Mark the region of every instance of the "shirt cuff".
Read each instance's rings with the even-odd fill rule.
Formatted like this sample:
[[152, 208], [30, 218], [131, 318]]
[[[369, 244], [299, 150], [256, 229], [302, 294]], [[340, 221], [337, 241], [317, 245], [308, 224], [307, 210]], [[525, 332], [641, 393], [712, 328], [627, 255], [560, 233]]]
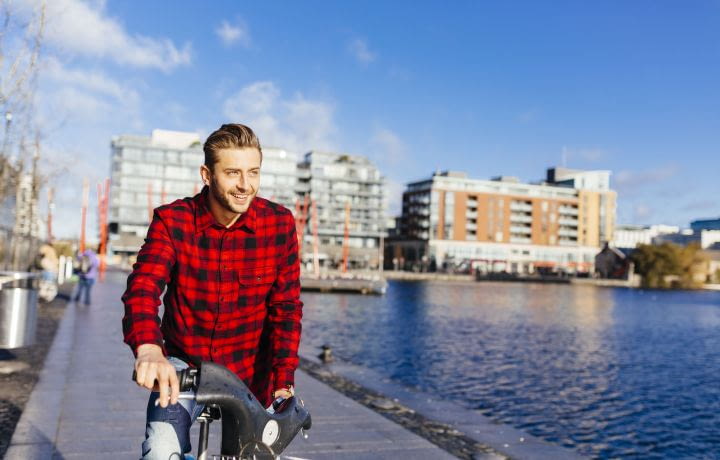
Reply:
[[153, 344], [158, 345], [161, 349], [164, 355], [167, 356], [167, 354], [162, 337], [160, 333], [156, 334], [143, 334], [142, 336], [138, 336], [131, 339], [127, 342], [131, 349], [136, 359], [137, 357], [137, 350], [141, 345], [148, 344]]
[[274, 385], [273, 392], [282, 389], [287, 389], [292, 386], [294, 386], [294, 371], [287, 369], [280, 369], [275, 372]]

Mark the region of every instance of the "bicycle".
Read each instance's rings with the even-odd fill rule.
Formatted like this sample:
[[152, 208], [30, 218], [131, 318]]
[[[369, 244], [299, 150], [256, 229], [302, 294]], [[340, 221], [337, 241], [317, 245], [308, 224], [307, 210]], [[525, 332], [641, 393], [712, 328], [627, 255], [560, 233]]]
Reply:
[[[312, 424], [311, 417], [301, 400], [294, 396], [286, 399], [278, 398], [273, 403], [274, 413], [269, 412], [258, 401], [242, 380], [224, 366], [210, 362], [202, 362], [198, 368], [189, 368], [177, 371], [181, 392], [194, 391], [194, 395], [179, 395], [184, 399], [194, 399], [205, 407], [198, 419], [200, 426], [197, 453], [197, 460], [208, 460], [208, 444], [209, 426], [212, 421], [220, 419], [222, 423], [221, 450], [220, 455], [211, 455], [211, 460], [245, 460], [276, 459], [301, 430], [304, 438], [308, 438], [304, 432], [310, 429]], [[133, 372], [133, 381], [137, 376]]]

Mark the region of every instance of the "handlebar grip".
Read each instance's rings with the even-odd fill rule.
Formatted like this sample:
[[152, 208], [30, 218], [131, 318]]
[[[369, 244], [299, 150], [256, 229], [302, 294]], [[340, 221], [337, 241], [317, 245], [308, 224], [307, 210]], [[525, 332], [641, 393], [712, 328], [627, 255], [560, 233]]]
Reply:
[[[188, 368], [177, 371], [177, 375], [178, 379], [180, 392], [185, 392], [197, 389], [198, 377], [198, 369], [194, 368]], [[132, 377], [132, 381], [137, 381], [137, 371], [133, 369]]]

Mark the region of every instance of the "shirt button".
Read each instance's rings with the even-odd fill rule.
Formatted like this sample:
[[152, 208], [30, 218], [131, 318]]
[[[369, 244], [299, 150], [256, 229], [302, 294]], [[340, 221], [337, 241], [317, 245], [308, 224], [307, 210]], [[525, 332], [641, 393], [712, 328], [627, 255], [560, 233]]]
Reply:
[[260, 281], [261, 279], [261, 278], [259, 275], [257, 278], [257, 281]]

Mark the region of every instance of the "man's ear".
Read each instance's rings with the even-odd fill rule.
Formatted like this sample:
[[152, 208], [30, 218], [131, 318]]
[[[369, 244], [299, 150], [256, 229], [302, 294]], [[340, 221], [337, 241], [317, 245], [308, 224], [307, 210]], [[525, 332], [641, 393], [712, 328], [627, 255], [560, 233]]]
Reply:
[[210, 170], [207, 166], [203, 164], [200, 168], [200, 172], [202, 180], [205, 185], [209, 186], [211, 181], [212, 176], [212, 172]]

